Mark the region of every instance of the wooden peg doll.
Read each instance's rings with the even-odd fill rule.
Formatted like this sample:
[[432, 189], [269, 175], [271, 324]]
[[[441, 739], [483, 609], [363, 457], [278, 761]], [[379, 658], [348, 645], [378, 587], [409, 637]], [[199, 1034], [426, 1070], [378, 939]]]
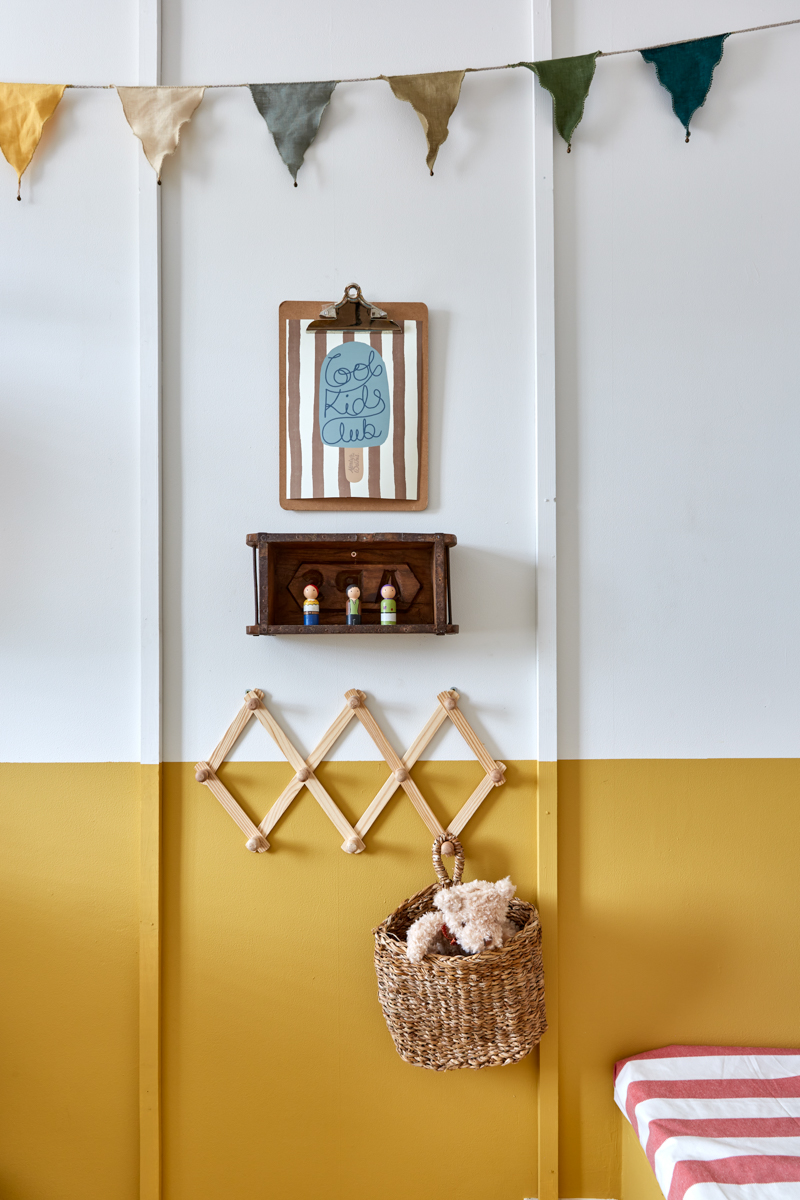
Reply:
[[313, 584], [309, 584], [304, 589], [303, 594], [305, 599], [303, 607], [304, 615], [304, 625], [319, 625], [319, 609], [318, 590]]
[[360, 588], [354, 585], [347, 588], [346, 615], [346, 621], [348, 625], [360, 625], [361, 621], [360, 606]]
[[381, 625], [392, 625], [396, 624], [396, 590], [392, 585], [388, 584], [381, 587], [381, 594], [382, 598], [380, 607], [381, 613]]

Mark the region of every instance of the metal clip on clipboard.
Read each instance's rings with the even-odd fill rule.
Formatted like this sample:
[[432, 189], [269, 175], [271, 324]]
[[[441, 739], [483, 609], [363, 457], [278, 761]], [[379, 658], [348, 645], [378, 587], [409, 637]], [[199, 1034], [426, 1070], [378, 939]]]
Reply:
[[382, 332], [403, 333], [402, 327], [396, 322], [390, 319], [385, 311], [365, 300], [359, 284], [351, 283], [346, 286], [341, 300], [321, 310], [319, 319], [310, 322], [307, 327], [307, 332], [312, 333], [320, 331], [361, 332]]

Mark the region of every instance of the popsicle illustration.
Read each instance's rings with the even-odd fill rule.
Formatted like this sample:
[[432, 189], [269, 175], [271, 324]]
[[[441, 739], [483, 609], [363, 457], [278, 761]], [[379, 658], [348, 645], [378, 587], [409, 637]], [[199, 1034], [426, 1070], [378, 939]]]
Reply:
[[363, 476], [363, 448], [382, 445], [388, 437], [390, 421], [389, 393], [387, 369], [380, 352], [365, 342], [351, 341], [336, 346], [328, 352], [321, 366], [319, 389], [319, 420], [322, 443], [327, 446], [345, 448], [345, 477], [351, 482], [359, 482]]

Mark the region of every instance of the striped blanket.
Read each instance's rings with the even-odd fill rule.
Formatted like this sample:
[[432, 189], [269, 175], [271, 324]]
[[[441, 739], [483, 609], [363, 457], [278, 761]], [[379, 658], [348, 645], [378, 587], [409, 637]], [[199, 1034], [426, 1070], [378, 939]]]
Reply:
[[783, 1200], [800, 1200], [800, 1050], [677, 1045], [636, 1055], [617, 1062], [615, 1069], [615, 1100], [637, 1135], [666, 1200]]

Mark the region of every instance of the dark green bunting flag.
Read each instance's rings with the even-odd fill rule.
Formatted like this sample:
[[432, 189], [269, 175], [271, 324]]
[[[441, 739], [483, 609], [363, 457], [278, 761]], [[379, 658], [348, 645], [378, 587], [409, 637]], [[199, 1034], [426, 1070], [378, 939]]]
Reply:
[[553, 97], [555, 126], [567, 145], [568, 153], [571, 149], [571, 140], [573, 133], [583, 116], [585, 101], [595, 73], [596, 62], [599, 52], [584, 55], [532, 62], [520, 62], [517, 66], [525, 66], [536, 74], [541, 84]]
[[722, 58], [724, 43], [729, 34], [723, 34], [641, 51], [644, 60], [655, 65], [658, 81], [671, 94], [673, 110], [686, 131], [686, 143], [690, 137], [689, 123], [696, 110], [704, 104], [711, 86], [714, 70]]

